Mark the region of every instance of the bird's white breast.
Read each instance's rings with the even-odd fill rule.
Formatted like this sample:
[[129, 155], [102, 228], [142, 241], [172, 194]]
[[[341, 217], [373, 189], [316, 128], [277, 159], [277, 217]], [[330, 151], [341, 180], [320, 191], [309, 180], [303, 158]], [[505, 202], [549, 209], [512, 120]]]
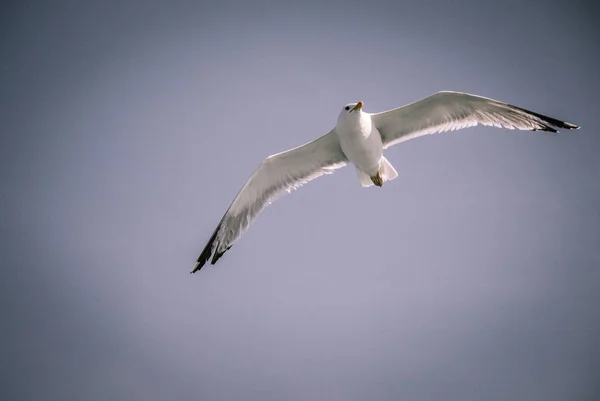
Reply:
[[336, 131], [339, 137], [341, 147], [347, 158], [361, 170], [370, 176], [374, 176], [380, 167], [383, 148], [380, 134], [376, 127], [372, 124], [370, 115], [362, 112], [355, 118], [350, 118], [339, 121], [336, 127]]

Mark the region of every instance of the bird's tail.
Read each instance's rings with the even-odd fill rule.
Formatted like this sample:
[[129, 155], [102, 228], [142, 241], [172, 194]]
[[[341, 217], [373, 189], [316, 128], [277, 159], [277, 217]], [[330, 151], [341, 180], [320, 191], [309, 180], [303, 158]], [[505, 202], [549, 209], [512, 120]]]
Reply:
[[362, 172], [358, 167], [356, 168], [360, 183], [361, 183], [362, 187], [369, 187], [373, 185], [375, 185], [374, 184], [368, 174]]
[[[398, 176], [397, 172], [388, 160], [382, 155], [382, 161], [380, 169], [379, 167], [379, 172], [383, 181], [383, 182], [390, 181], [394, 179]], [[364, 187], [369, 187], [374, 185], [373, 181], [369, 175], [363, 172], [357, 168], [357, 171], [361, 185]]]
[[382, 164], [379, 170], [384, 182], [386, 181], [390, 181], [396, 178], [397, 178], [398, 174], [394, 167], [391, 164], [383, 155], [382, 157]]

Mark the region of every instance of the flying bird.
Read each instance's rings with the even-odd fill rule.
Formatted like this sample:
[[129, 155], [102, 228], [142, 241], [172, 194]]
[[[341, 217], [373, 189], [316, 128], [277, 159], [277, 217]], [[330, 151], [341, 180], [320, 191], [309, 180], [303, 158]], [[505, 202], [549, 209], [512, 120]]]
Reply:
[[557, 128], [578, 130], [579, 126], [489, 98], [458, 92], [442, 91], [402, 107], [378, 113], [363, 112], [363, 101], [345, 105], [339, 113], [336, 126], [323, 136], [301, 146], [269, 156], [261, 162], [234, 199], [198, 258], [191, 273], [199, 271], [212, 256], [211, 264], [215, 264], [221, 257], [240, 237], [263, 209], [281, 196], [322, 175], [329, 174], [349, 163], [355, 165], [361, 186], [366, 187], [374, 185], [380, 187], [386, 182], [395, 179], [398, 174], [392, 165], [383, 155], [383, 150], [393, 145], [425, 135], [453, 131], [478, 125], [521, 130], [558, 132]]

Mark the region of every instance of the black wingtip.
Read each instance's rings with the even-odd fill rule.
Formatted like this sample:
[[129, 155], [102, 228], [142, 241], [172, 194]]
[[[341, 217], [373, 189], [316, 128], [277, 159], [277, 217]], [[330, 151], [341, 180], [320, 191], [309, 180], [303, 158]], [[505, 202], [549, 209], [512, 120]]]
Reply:
[[517, 106], [511, 105], [509, 106], [524, 112], [532, 115], [538, 118], [544, 122], [550, 124], [538, 129], [540, 130], [557, 133], [559, 131], [556, 129], [552, 127], [561, 128], [559, 129], [575, 130], [581, 127], [578, 125], [563, 121], [538, 113]]
[[[202, 268], [210, 258], [212, 253], [213, 247], [214, 244], [221, 225], [219, 224], [200, 255], [199, 256], [190, 274], [194, 273], [202, 269]], [[215, 256], [216, 256], [218, 252], [215, 252]], [[215, 261], [213, 257], [213, 265]]]
[[557, 132], [559, 131], [554, 128], [549, 126], [544, 126], [544, 127], [537, 129], [534, 130], [537, 131], [543, 131], [555, 133], [559, 133]]
[[217, 251], [215, 252], [211, 261], [212, 266], [213, 265], [222, 257], [225, 252], [230, 249], [231, 246], [227, 248], [224, 251], [220, 252]]

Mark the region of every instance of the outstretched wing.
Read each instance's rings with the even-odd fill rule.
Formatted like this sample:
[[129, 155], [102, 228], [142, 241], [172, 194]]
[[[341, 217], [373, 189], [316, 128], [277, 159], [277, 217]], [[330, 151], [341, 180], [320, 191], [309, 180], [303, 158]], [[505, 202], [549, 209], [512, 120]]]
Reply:
[[424, 135], [452, 131], [474, 126], [478, 124], [503, 128], [535, 131], [540, 130], [557, 132], [556, 128], [567, 129], [577, 129], [579, 126], [492, 99], [465, 93], [445, 91], [437, 93], [418, 101], [399, 108], [384, 112], [371, 114], [372, 121], [381, 133], [384, 148]]
[[267, 157], [258, 167], [239, 192], [220, 222], [197, 260], [192, 272], [200, 270], [213, 254], [211, 264], [215, 264], [219, 258], [223, 255], [244, 232], [263, 209], [282, 195], [324, 174], [330, 174], [336, 169], [346, 165], [347, 159], [340, 146], [337, 132], [333, 130], [323, 136], [313, 141], [298, 147]]

